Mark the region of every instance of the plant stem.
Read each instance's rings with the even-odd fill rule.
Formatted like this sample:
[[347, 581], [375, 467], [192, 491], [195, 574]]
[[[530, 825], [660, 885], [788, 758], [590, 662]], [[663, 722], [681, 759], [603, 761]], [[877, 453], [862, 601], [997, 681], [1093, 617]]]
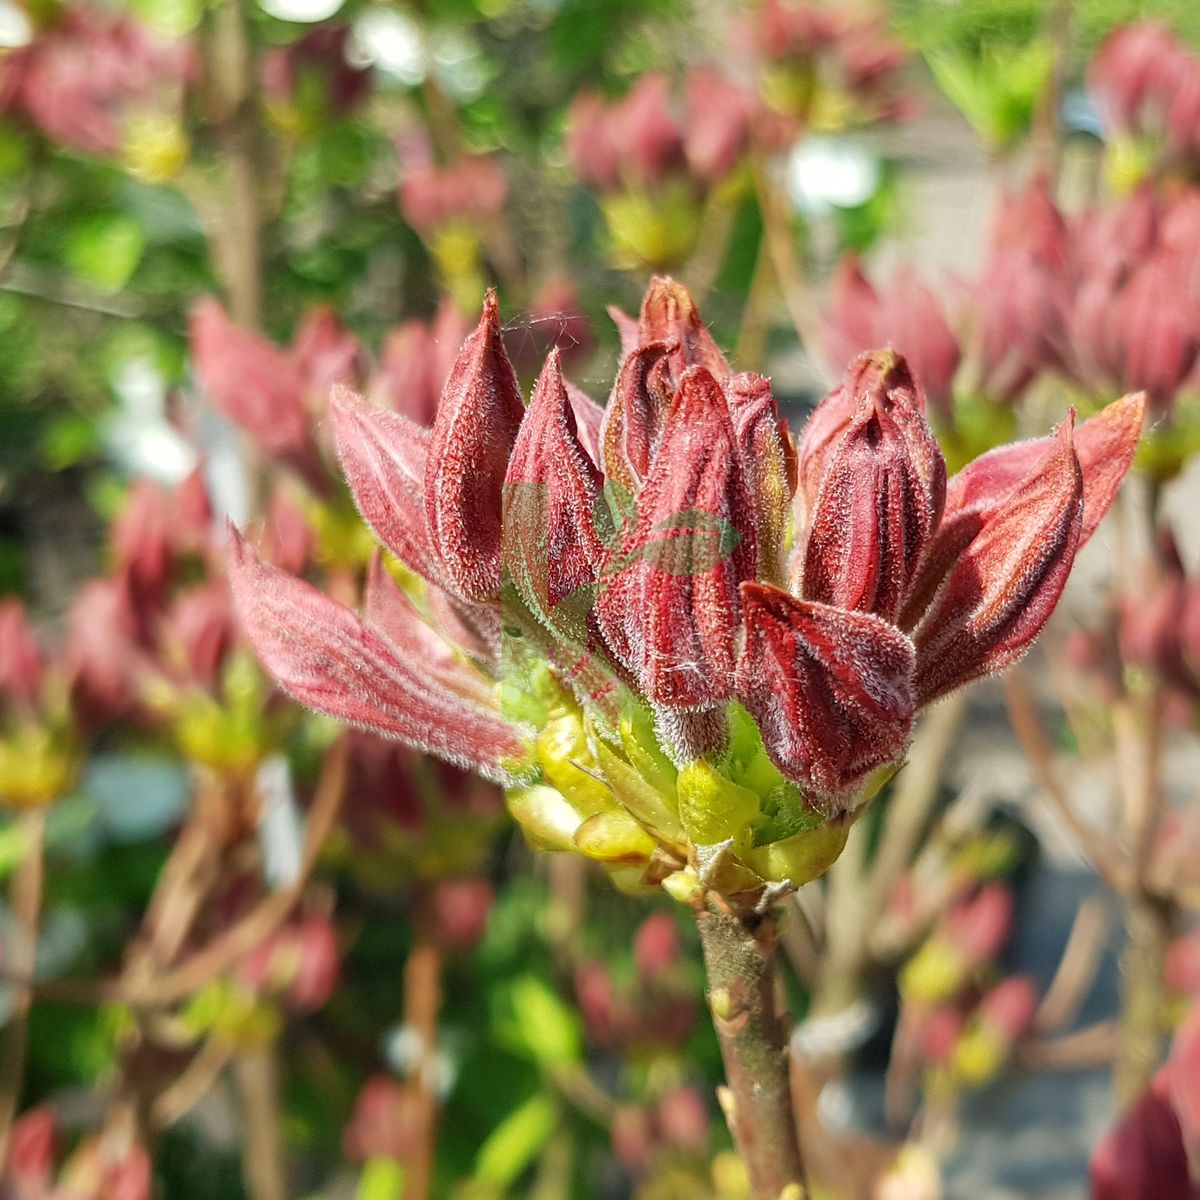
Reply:
[[404, 1017], [406, 1026], [419, 1040], [419, 1058], [410, 1080], [414, 1100], [414, 1135], [412, 1139], [412, 1152], [406, 1164], [404, 1200], [426, 1200], [431, 1192], [439, 1111], [436, 1071], [438, 1027], [442, 996], [443, 955], [440, 948], [432, 938], [419, 932], [404, 968]]
[[261, 194], [262, 142], [257, 101], [257, 72], [243, 0], [225, 0], [213, 11], [207, 44], [208, 107], [214, 137], [225, 176], [225, 186], [214, 210], [205, 213], [217, 267], [227, 289], [231, 312], [236, 322], [254, 330], [260, 326], [262, 305]]
[[244, 1124], [243, 1169], [247, 1193], [251, 1200], [287, 1200], [282, 1126], [280, 1120], [280, 1104], [276, 1047], [273, 1041], [266, 1045], [248, 1048], [236, 1056], [234, 1070], [241, 1098]]
[[1127, 904], [1125, 920], [1126, 942], [1121, 961], [1123, 985], [1122, 1007], [1114, 1077], [1114, 1090], [1119, 1108], [1125, 1108], [1134, 1102], [1146, 1086], [1161, 1061], [1165, 1038], [1163, 978], [1167, 951], [1175, 932], [1177, 908], [1172, 901], [1142, 894], [1131, 897]]
[[[24, 813], [18, 818], [24, 842], [22, 859], [11, 880], [10, 902], [16, 928], [16, 942], [13, 955], [16, 970], [23, 976], [32, 977], [36, 961], [36, 947], [44, 881], [45, 808], [37, 808]], [[12, 1125], [19, 1105], [24, 1075], [27, 1041], [27, 1025], [33, 990], [28, 986], [14, 986], [11, 1015], [0, 1055], [0, 1166], [5, 1162]]]
[[778, 938], [774, 918], [742, 918], [729, 911], [716, 897], [710, 897], [708, 908], [697, 916], [708, 983], [708, 999], [725, 1066], [727, 1088], [722, 1100], [733, 1137], [748, 1172], [753, 1200], [803, 1200], [807, 1195], [805, 1175], [790, 1087], [786, 1028], [777, 1007], [774, 964]]

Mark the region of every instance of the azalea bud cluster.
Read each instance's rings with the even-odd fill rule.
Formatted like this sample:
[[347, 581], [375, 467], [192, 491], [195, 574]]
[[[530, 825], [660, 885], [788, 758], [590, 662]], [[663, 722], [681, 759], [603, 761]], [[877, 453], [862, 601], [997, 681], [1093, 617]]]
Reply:
[[664, 888], [691, 903], [709, 888], [751, 904], [819, 875], [839, 853], [852, 820], [902, 760], [918, 708], [1019, 658], [1053, 611], [1078, 548], [1094, 531], [1128, 466], [1142, 421], [1142, 398], [1127, 397], [1076, 429], [1070, 415], [1051, 437], [993, 450], [950, 479], [907, 364], [890, 350], [863, 356], [818, 408], [795, 445], [764, 377], [732, 370], [678, 283], [655, 279], [637, 320], [617, 314], [625, 354], [606, 410], [564, 379], [558, 354], [551, 354], [526, 407], [503, 344], [494, 296], [454, 363], [431, 431], [342, 389], [332, 404], [337, 451], [359, 508], [381, 542], [422, 582], [406, 589], [381, 567], [368, 579], [364, 617], [257, 559], [242, 540], [235, 541], [231, 576], [244, 625], [270, 672], [301, 702], [472, 768], [507, 785], [510, 809], [536, 846], [575, 850], [602, 863], [628, 889]]

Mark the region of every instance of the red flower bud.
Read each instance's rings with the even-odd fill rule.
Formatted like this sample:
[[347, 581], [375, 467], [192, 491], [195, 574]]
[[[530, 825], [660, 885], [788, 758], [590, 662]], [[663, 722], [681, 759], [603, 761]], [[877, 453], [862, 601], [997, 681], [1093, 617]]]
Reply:
[[701, 319], [689, 291], [669, 276], [655, 276], [651, 280], [642, 304], [639, 322], [639, 338], [642, 345], [660, 341], [669, 347], [668, 357], [674, 379], [678, 383], [687, 367], [702, 366], [716, 379], [723, 380], [730, 374], [728, 363]]
[[745, 643], [738, 665], [736, 693], [758, 724], [771, 759], [786, 776], [832, 797], [845, 792], [876, 768], [899, 759], [909, 739], [915, 711], [911, 689], [914, 657], [912, 643], [898, 630], [878, 618], [796, 598], [770, 585], [747, 583], [741, 589], [745, 623]]
[[[558, 352], [553, 350], [537, 382], [509, 461], [504, 487], [504, 565], [529, 609], [550, 628], [577, 642], [586, 639], [585, 618], [592, 596], [581, 592], [595, 582], [606, 550], [596, 525], [603, 481], [600, 472], [580, 445], [573, 408], [562, 380]], [[573, 595], [583, 602], [571, 613], [559, 607]]]
[[983, 886], [974, 896], [961, 902], [946, 915], [939, 934], [954, 948], [965, 967], [972, 970], [993, 961], [1007, 943], [1012, 931], [1014, 903], [1011, 891], [1002, 884], [996, 883]]
[[446, 575], [463, 597], [475, 600], [492, 599], [500, 590], [502, 578], [501, 496], [509, 456], [525, 411], [517, 381], [501, 340], [496, 294], [488, 292], [479, 325], [464, 344], [448, 380], [429, 442], [424, 481], [425, 504], [430, 536]]
[[307, 381], [300, 365], [289, 353], [269, 341], [234, 324], [216, 300], [206, 299], [194, 306], [189, 329], [192, 361], [211, 404], [248, 432], [265, 452], [292, 466], [310, 484], [324, 489], [326, 485], [313, 440]]
[[638, 928], [634, 940], [634, 961], [640, 976], [645, 980], [652, 981], [654, 977], [672, 966], [680, 957], [680, 945], [678, 925], [673, 915], [666, 912], [658, 912], [645, 919]]
[[609, 481], [623, 489], [627, 497], [636, 496], [650, 469], [673, 393], [665, 344], [657, 341], [633, 348], [623, 361], [600, 427], [604, 471]]
[[4, 1176], [14, 1189], [16, 1200], [31, 1199], [44, 1195], [53, 1179], [59, 1135], [58, 1118], [53, 1108], [44, 1105], [29, 1110], [21, 1115], [13, 1124], [10, 1135], [7, 1158], [3, 1165]]
[[756, 575], [755, 515], [740, 465], [730, 412], [722, 389], [707, 369], [695, 368], [685, 374], [670, 408], [650, 473], [638, 497], [636, 518], [619, 537], [605, 560], [596, 610], [602, 632], [615, 657], [637, 677], [644, 694], [654, 702], [675, 707], [707, 707], [732, 695], [734, 636], [738, 620], [737, 584]]
[[23, 606], [16, 600], [0, 601], [0, 704], [6, 701], [31, 709], [37, 707], [43, 674], [42, 656], [36, 640], [26, 620]]
[[997, 1034], [1004, 1045], [1011, 1046], [1024, 1037], [1032, 1029], [1038, 1001], [1036, 985], [1030, 976], [1021, 975], [1007, 978], [987, 992], [978, 1006], [978, 1014], [982, 1023]]
[[885, 353], [872, 355], [857, 373], [859, 402], [829, 459], [812, 513], [804, 563], [802, 591], [806, 598], [854, 611], [871, 612], [893, 622], [897, 618], [941, 515], [945, 492], [945, 463], [916, 397], [915, 388], [903, 361]]
[[485, 879], [441, 880], [430, 889], [426, 916], [430, 923], [432, 934], [440, 945], [449, 951], [461, 953], [472, 948], [484, 934], [494, 899], [492, 887]]
[[376, 1157], [402, 1162], [408, 1161], [413, 1153], [421, 1131], [421, 1118], [417, 1111], [415, 1094], [387, 1076], [377, 1075], [368, 1080], [358, 1095], [351, 1118], [343, 1134], [343, 1146], [346, 1157], [355, 1162], [366, 1162]]

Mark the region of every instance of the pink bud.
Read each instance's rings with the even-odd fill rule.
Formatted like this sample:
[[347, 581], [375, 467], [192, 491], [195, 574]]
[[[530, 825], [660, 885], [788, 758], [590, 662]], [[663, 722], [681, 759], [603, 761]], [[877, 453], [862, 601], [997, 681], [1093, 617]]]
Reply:
[[710, 1135], [710, 1124], [709, 1115], [701, 1096], [694, 1086], [680, 1085], [669, 1089], [659, 1099], [656, 1111], [659, 1127], [666, 1142], [670, 1145], [689, 1152], [700, 1153], [707, 1149]]
[[1150, 1086], [1096, 1146], [1090, 1164], [1090, 1200], [1200, 1200], [1200, 1187], [1192, 1182], [1178, 1117], [1171, 1102], [1169, 1068], [1162, 1068], [1154, 1078]]
[[629, 497], [636, 496], [649, 472], [671, 401], [673, 389], [670, 379], [666, 345], [659, 341], [635, 347], [624, 359], [605, 410], [599, 434], [601, 440], [604, 470], [608, 480], [622, 488]]
[[638, 928], [634, 940], [634, 962], [641, 977], [648, 981], [674, 965], [680, 957], [680, 947], [678, 926], [672, 914], [665, 912], [658, 912], [645, 919]]
[[414, 1151], [420, 1132], [420, 1119], [416, 1110], [414, 1094], [387, 1076], [377, 1075], [367, 1081], [358, 1095], [351, 1118], [343, 1134], [343, 1147], [347, 1157], [355, 1162], [366, 1162], [375, 1158], [389, 1159], [401, 1162], [408, 1161]]
[[1175, 1034], [1166, 1068], [1167, 1080], [1171, 1102], [1178, 1120], [1193, 1185], [1200, 1192], [1200, 1005], [1194, 1005]]
[[668, 360], [677, 386], [687, 368], [694, 366], [704, 367], [716, 380], [724, 380], [731, 374], [728, 363], [703, 322], [688, 290], [669, 276], [655, 276], [651, 280], [643, 300], [639, 321], [639, 342], [644, 346], [654, 343], [664, 343], [668, 348]]
[[921, 1046], [925, 1058], [931, 1065], [940, 1065], [949, 1061], [964, 1032], [966, 1023], [961, 1013], [949, 1005], [942, 1005], [925, 1015], [921, 1025]]
[[805, 554], [802, 590], [806, 598], [855, 611], [871, 612], [893, 622], [898, 616], [941, 516], [945, 492], [945, 463], [916, 396], [913, 382], [904, 362], [887, 353], [871, 356], [872, 366], [858, 375], [858, 404], [828, 461], [812, 513]]
[[772, 761], [788, 777], [832, 797], [845, 792], [876, 768], [899, 759], [910, 737], [915, 709], [911, 692], [914, 647], [899, 630], [872, 615], [848, 612], [795, 597], [769, 585], [746, 583], [741, 588], [746, 636], [737, 672], [737, 696], [755, 718]]
[[167, 636], [178, 648], [191, 675], [204, 687], [212, 688], [234, 640], [234, 624], [227, 584], [222, 580], [199, 585], [178, 596], [166, 616]]
[[14, 1122], [10, 1134], [7, 1159], [4, 1165], [4, 1174], [15, 1190], [16, 1197], [40, 1197], [48, 1189], [54, 1174], [59, 1137], [58, 1117], [52, 1107], [44, 1105], [26, 1111]]
[[492, 886], [483, 878], [438, 881], [430, 890], [427, 916], [431, 923], [432, 934], [440, 945], [450, 952], [460, 953], [472, 949], [484, 934], [494, 901]]
[[615, 107], [613, 113], [613, 139], [618, 151], [623, 175], [631, 181], [644, 186], [653, 186], [666, 173], [683, 161], [683, 141], [681, 131], [671, 112], [669, 80], [663, 75], [652, 72], [640, 75], [632, 89]]
[[688, 114], [685, 151], [689, 166], [698, 177], [709, 182], [717, 182], [729, 175], [744, 154], [748, 145], [754, 102], [750, 95], [712, 68], [697, 68], [689, 72], [686, 88]]
[[291, 356], [302, 372], [315, 408], [319, 410], [327, 402], [331, 388], [336, 384], [353, 385], [358, 381], [361, 370], [362, 350], [357, 340], [341, 323], [330, 306], [321, 305], [309, 310], [296, 330], [291, 349]]
[[1038, 1002], [1036, 985], [1031, 977], [1021, 975], [1007, 978], [987, 992], [978, 1006], [978, 1015], [982, 1023], [997, 1034], [1004, 1045], [1011, 1046], [1024, 1037], [1032, 1028]]
[[425, 506], [430, 536], [446, 575], [463, 597], [475, 600], [492, 599], [500, 590], [502, 578], [501, 497], [508, 461], [525, 411], [519, 388], [501, 339], [498, 307], [494, 292], [487, 293], [479, 325], [464, 344], [448, 380], [430, 438], [424, 478]]
[[604, 564], [596, 611], [603, 634], [616, 659], [636, 676], [645, 695], [656, 703], [676, 707], [707, 707], [732, 695], [735, 632], [738, 618], [738, 583], [754, 578], [756, 562], [755, 515], [740, 465], [734, 430], [723, 390], [707, 369], [694, 368], [686, 372], [668, 414], [655, 458], [638, 499], [636, 517], [609, 551]]
[[307, 378], [299, 363], [286, 351], [263, 338], [235, 325], [215, 299], [201, 300], [192, 311], [189, 333], [192, 361], [209, 400], [222, 413], [248, 432], [265, 452], [292, 466], [312, 486], [324, 488], [326, 484], [313, 442]]
[[1012, 928], [1014, 903], [1011, 891], [1004, 884], [994, 883], [982, 886], [974, 896], [959, 903], [945, 918], [942, 928], [942, 935], [952, 945], [967, 968], [974, 969], [993, 961], [1008, 941]]
[[35, 708], [38, 702], [43, 674], [43, 663], [40, 650], [26, 619], [23, 607], [18, 600], [2, 600], [0, 604], [0, 702], [9, 701], [30, 709]]
[[380, 366], [372, 379], [369, 392], [372, 399], [389, 407], [422, 426], [431, 426], [435, 418], [441, 394], [459, 348], [469, 332], [459, 315], [457, 306], [448, 300], [442, 303], [432, 325], [416, 319], [406, 322], [389, 335], [383, 347]]
[[345, 116], [369, 95], [372, 81], [371, 69], [352, 64], [346, 57], [351, 30], [348, 26], [324, 24], [309, 30], [295, 42], [271, 50], [264, 56], [262, 64], [263, 91], [275, 102], [292, 101], [318, 85], [333, 117]]
[[425, 504], [424, 486], [430, 439], [429, 431], [403, 415], [379, 408], [344, 388], [335, 388], [330, 404], [337, 449], [342, 468], [360, 512], [380, 542], [410, 568], [432, 582], [445, 582], [441, 558], [433, 546]]
[[[581, 642], [586, 640], [585, 617], [592, 597], [582, 592], [595, 582], [606, 550], [597, 525], [603, 482], [601, 474], [579, 443], [574, 412], [561, 377], [558, 352], [553, 350], [539, 378], [513, 448], [504, 485], [504, 565], [529, 609], [552, 630]], [[559, 606], [575, 596], [579, 611], [568, 614]]]

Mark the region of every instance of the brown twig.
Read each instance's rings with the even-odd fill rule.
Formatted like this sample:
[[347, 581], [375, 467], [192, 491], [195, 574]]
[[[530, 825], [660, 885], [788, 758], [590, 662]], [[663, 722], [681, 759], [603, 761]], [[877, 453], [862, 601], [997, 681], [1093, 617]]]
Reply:
[[722, 1102], [733, 1137], [748, 1171], [752, 1200], [801, 1200], [808, 1195], [788, 1073], [786, 1030], [777, 1007], [774, 961], [777, 948], [777, 934], [773, 916], [753, 924], [730, 911], [717, 897], [710, 897], [709, 906], [697, 916], [707, 976], [708, 998], [724, 1062], [727, 1086], [722, 1093]]
[[274, 1044], [242, 1049], [234, 1059], [234, 1073], [242, 1103], [244, 1124], [243, 1168], [247, 1192], [251, 1200], [287, 1200], [283, 1135], [280, 1119], [278, 1068]]
[[1022, 1065], [1035, 1070], [1056, 1070], [1079, 1069], [1110, 1064], [1115, 1056], [1119, 1037], [1118, 1022], [1106, 1020], [1073, 1033], [1054, 1038], [1037, 1038], [1026, 1041], [1018, 1050], [1017, 1059]]
[[[21, 974], [31, 977], [35, 967], [38, 930], [44, 882], [45, 809], [40, 807], [22, 813], [18, 819], [23, 845], [22, 859], [10, 882], [10, 903], [15, 925], [15, 941], [13, 957]], [[30, 987], [19, 985], [13, 988], [12, 1009], [0, 1054], [0, 1166], [5, 1162], [10, 1134], [20, 1100], [26, 1059], [28, 1016], [33, 994]]]
[[404, 970], [404, 1016], [406, 1028], [416, 1035], [419, 1047], [418, 1058], [410, 1077], [409, 1085], [414, 1099], [413, 1110], [414, 1132], [411, 1152], [406, 1161], [405, 1200], [428, 1200], [432, 1182], [439, 1113], [437, 1070], [438, 1025], [442, 999], [442, 978], [443, 960], [441, 950], [433, 939], [418, 932], [417, 940], [408, 957]]
[[1072, 1022], [1094, 981], [1108, 942], [1109, 926], [1107, 907], [1101, 897], [1094, 895], [1084, 900], [1077, 911], [1066, 946], [1060, 958], [1055, 975], [1038, 1008], [1034, 1027], [1043, 1032], [1065, 1027]]

